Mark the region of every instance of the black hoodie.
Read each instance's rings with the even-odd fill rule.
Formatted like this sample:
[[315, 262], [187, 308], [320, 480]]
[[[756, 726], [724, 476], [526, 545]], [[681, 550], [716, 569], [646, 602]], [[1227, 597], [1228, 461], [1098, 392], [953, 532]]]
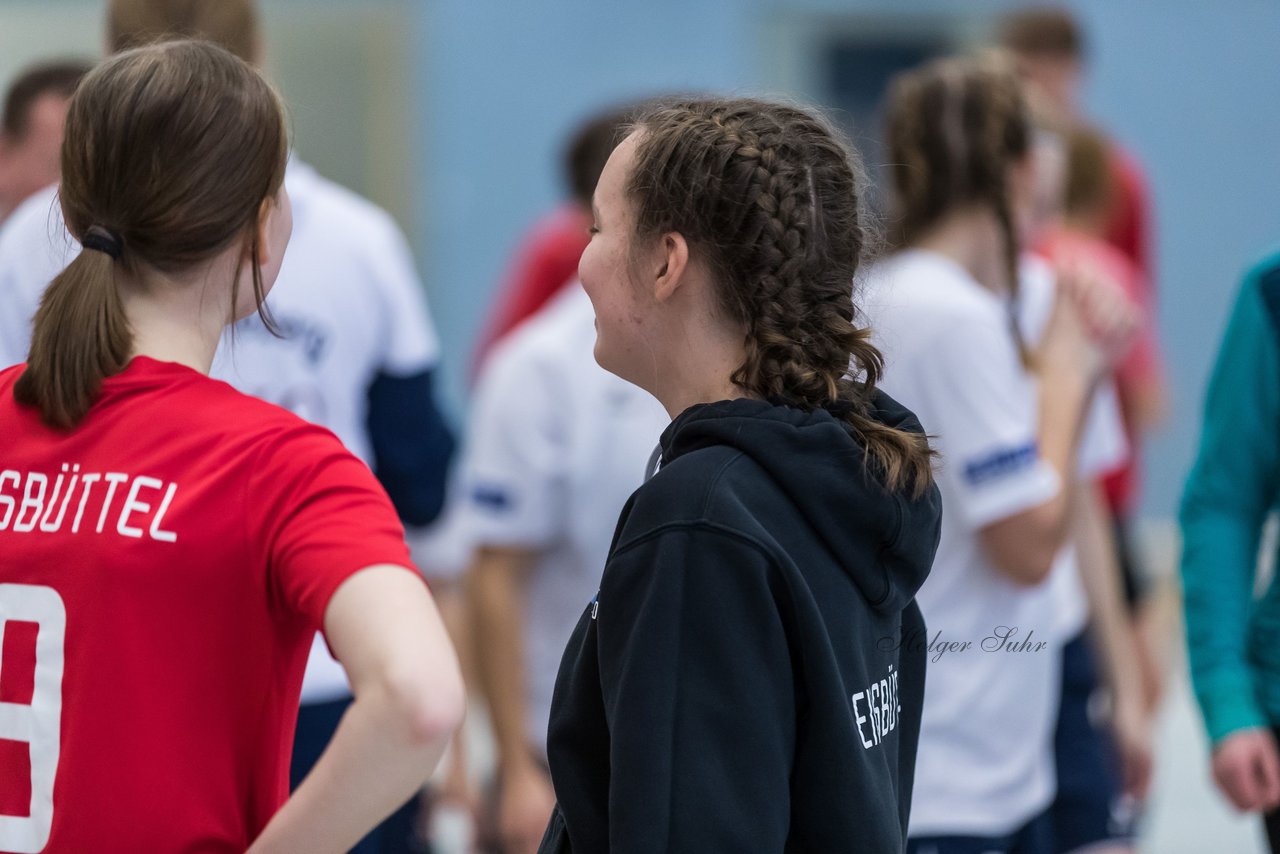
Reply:
[[[918, 500], [889, 493], [866, 469], [864, 451], [844, 423], [823, 410], [812, 412], [746, 399], [694, 406], [680, 415], [662, 435], [662, 469], [632, 496], [621, 515], [599, 591], [571, 636], [558, 676], [549, 725], [548, 756], [558, 802], [540, 852], [868, 852], [886, 854], [904, 849], [924, 689], [925, 649], [899, 640], [925, 635], [914, 595], [930, 569], [939, 538], [941, 507], [936, 486]], [[878, 395], [878, 417], [887, 424], [919, 432], [915, 416], [886, 396]]]

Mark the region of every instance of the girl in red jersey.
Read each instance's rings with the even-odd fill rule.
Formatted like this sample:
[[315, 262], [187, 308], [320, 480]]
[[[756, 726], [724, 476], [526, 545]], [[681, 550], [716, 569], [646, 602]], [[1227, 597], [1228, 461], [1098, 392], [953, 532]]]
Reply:
[[[0, 723], [0, 851], [344, 851], [414, 791], [431, 772], [462, 713], [462, 689], [454, 655], [425, 586], [410, 562], [396, 514], [371, 473], [328, 432], [206, 377], [224, 326], [259, 309], [278, 272], [292, 228], [289, 199], [281, 183], [289, 148], [282, 104], [254, 69], [220, 48], [200, 42], [172, 42], [118, 54], [88, 76], [72, 102], [62, 157], [61, 202], [69, 229], [85, 248], [47, 290], [36, 318], [29, 362], [0, 374]], [[314, 771], [287, 802], [289, 750], [304, 664], [317, 627], [347, 669], [357, 698]]]

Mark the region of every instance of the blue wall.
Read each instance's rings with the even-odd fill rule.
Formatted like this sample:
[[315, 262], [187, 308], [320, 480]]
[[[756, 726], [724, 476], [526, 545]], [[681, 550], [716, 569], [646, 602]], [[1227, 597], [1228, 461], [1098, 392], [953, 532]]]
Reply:
[[1203, 391], [1241, 272], [1251, 259], [1280, 241], [1280, 116], [1275, 95], [1280, 89], [1280, 65], [1276, 61], [1276, 45], [1280, 43], [1280, 6], [1270, 2], [1226, 2], [1119, 3], [1097, 0], [1081, 5], [1097, 46], [1089, 103], [1103, 124], [1143, 158], [1157, 205], [1157, 247], [1160, 324], [1174, 397], [1173, 418], [1147, 450], [1146, 515], [1173, 514], [1198, 438]]
[[[623, 4], [562, 0], [520, 5], [499, 0], [434, 0], [420, 4], [419, 109], [424, 118], [419, 247], [448, 358], [447, 395], [458, 412], [465, 397], [462, 375], [480, 319], [522, 229], [559, 198], [557, 149], [568, 127], [595, 107], [661, 90], [696, 87], [729, 90], [785, 88], [820, 98], [806, 74], [806, 40], [838, 18], [875, 25], [903, 17], [903, 3], [865, 0], [660, 0]], [[1202, 390], [1240, 269], [1271, 242], [1280, 243], [1280, 206], [1271, 201], [1280, 189], [1280, 112], [1273, 108], [1280, 77], [1274, 46], [1280, 42], [1280, 5], [1262, 0], [1221, 2], [1080, 0], [1072, 4], [1088, 29], [1094, 53], [1086, 100], [1092, 114], [1145, 162], [1157, 205], [1160, 320], [1175, 400], [1174, 418], [1148, 449], [1147, 514], [1171, 515], [1196, 442]], [[981, 33], [989, 18], [1016, 3], [920, 0], [909, 7], [918, 22], [942, 14], [966, 32]]]

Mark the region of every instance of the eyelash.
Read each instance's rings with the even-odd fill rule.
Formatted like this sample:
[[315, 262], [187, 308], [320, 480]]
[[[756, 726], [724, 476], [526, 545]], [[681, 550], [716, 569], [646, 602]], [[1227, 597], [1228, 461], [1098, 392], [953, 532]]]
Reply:
[[593, 225], [588, 228], [588, 234], [593, 236], [599, 233], [600, 229], [596, 226]]

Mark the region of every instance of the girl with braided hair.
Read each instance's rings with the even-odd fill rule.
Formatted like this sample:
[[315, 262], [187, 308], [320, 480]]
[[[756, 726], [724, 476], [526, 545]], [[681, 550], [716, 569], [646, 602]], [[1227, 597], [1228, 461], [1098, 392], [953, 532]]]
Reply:
[[1061, 672], [1064, 594], [1056, 579], [1074, 574], [1066, 546], [1082, 435], [1097, 384], [1126, 329], [1127, 307], [1085, 280], [1061, 280], [1034, 351], [1019, 325], [1019, 283], [1030, 279], [1020, 263], [1020, 239], [1038, 189], [1028, 114], [1018, 79], [1002, 57], [939, 60], [894, 80], [887, 109], [888, 144], [901, 249], [874, 268], [863, 300], [886, 359], [885, 386], [920, 415], [944, 461], [937, 476], [945, 511], [938, 557], [919, 598], [934, 650], [927, 684], [908, 851], [935, 854], [1050, 852], [1054, 844], [1046, 813], [1054, 793], [1053, 737]]
[[655, 395], [672, 418], [652, 464], [657, 470], [626, 503], [597, 594], [582, 616], [561, 663], [549, 724], [548, 757], [558, 804], [541, 847], [542, 852], [901, 851], [905, 843], [924, 675], [923, 625], [913, 599], [932, 562], [941, 520], [928, 443], [914, 416], [875, 388], [882, 364], [865, 328], [858, 327], [850, 291], [866, 241], [858, 162], [827, 125], [805, 110], [758, 101], [706, 99], [656, 106], [639, 119], [608, 161], [594, 195], [592, 239], [580, 262], [579, 274], [597, 315], [596, 359], [603, 367]]

